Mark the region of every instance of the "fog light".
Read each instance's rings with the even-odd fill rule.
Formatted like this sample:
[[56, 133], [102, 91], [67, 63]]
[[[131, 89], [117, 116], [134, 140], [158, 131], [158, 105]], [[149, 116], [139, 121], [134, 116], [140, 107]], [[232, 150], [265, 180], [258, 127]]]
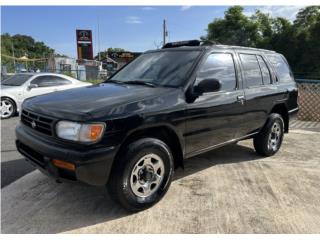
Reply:
[[67, 169], [68, 170], [75, 171], [75, 165], [71, 163], [63, 161], [64, 160], [53, 159], [52, 161], [55, 166], [61, 168]]

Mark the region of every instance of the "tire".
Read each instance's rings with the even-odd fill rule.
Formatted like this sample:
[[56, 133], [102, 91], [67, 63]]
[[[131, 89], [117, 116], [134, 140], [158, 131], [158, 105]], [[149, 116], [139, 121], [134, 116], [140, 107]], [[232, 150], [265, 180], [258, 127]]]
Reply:
[[[115, 161], [116, 161], [111, 173], [107, 187], [112, 198], [121, 204], [126, 210], [134, 212], [146, 209], [158, 202], [166, 193], [171, 183], [174, 170], [173, 158], [169, 147], [163, 142], [154, 138], [144, 138], [129, 144], [123, 152]], [[156, 176], [162, 176], [160, 178]]]
[[269, 116], [269, 117], [266, 124], [254, 138], [253, 140], [254, 146], [255, 149], [258, 154], [264, 156], [271, 156], [273, 155], [280, 149], [282, 142], [284, 134], [284, 123], [283, 118], [278, 114], [274, 113]]
[[7, 119], [12, 117], [16, 114], [16, 110], [17, 111], [15, 102], [12, 99], [4, 97], [2, 98], [1, 99], [1, 104], [0, 109], [1, 119]]

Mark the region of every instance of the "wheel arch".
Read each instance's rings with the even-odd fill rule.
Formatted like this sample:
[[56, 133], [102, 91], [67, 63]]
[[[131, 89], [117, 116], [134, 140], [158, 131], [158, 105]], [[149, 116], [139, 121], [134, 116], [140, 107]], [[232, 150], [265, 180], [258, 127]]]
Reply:
[[283, 103], [282, 103], [275, 105], [270, 112], [270, 114], [273, 113], [277, 113], [281, 115], [284, 121], [284, 129], [285, 133], [288, 133], [289, 131], [289, 117], [288, 110], [287, 106]]
[[176, 131], [172, 127], [165, 125], [160, 125], [156, 126], [152, 126], [138, 129], [132, 131], [126, 136], [124, 140], [121, 144], [116, 154], [115, 159], [121, 154], [126, 146], [131, 143], [139, 139], [149, 137], [158, 139], [166, 143], [169, 147], [173, 155], [175, 168], [180, 167], [184, 167], [183, 162], [183, 144], [182, 140], [178, 135]]
[[15, 106], [16, 111], [20, 110], [18, 108], [17, 100], [13, 97], [8, 95], [3, 95], [5, 96], [1, 96], [1, 100], [4, 99], [10, 99], [13, 103]]

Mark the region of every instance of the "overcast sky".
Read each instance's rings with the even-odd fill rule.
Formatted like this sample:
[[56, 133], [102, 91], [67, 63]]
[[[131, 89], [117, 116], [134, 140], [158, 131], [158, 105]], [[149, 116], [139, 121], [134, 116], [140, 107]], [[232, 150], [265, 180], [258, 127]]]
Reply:
[[[29, 35], [55, 49], [57, 53], [65, 54], [71, 57], [76, 57], [76, 50], [75, 29], [91, 29], [93, 32], [93, 45], [95, 54], [99, 49], [99, 41], [101, 51], [109, 47], [118, 47], [133, 51], [143, 51], [156, 48], [162, 42], [162, 21], [166, 18], [169, 34], [168, 41], [175, 41], [193, 39], [197, 39], [201, 36], [206, 34], [207, 25], [215, 18], [224, 17], [224, 11], [229, 7], [219, 6], [167, 6], [148, 7], [134, 6], [130, 7], [94, 6], [90, 7], [80, 6], [21, 7], [1, 6], [1, 33], [22, 34]], [[264, 12], [269, 13], [274, 17], [281, 16], [289, 19], [293, 21], [298, 11], [302, 6], [250, 6], [245, 8], [244, 13], [249, 16], [259, 9]], [[100, 34], [98, 38], [98, 21], [99, 23]]]

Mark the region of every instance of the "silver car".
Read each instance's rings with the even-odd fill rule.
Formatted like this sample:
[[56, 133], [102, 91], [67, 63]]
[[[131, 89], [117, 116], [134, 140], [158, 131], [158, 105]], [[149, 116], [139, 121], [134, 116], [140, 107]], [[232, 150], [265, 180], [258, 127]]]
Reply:
[[16, 74], [6, 79], [1, 82], [1, 104], [0, 109], [1, 119], [9, 118], [13, 116], [20, 111], [20, 108], [23, 101], [28, 98], [52, 92], [91, 85], [91, 83], [86, 83], [65, 75], [60, 74], [48, 73], [23, 73], [19, 74]]

